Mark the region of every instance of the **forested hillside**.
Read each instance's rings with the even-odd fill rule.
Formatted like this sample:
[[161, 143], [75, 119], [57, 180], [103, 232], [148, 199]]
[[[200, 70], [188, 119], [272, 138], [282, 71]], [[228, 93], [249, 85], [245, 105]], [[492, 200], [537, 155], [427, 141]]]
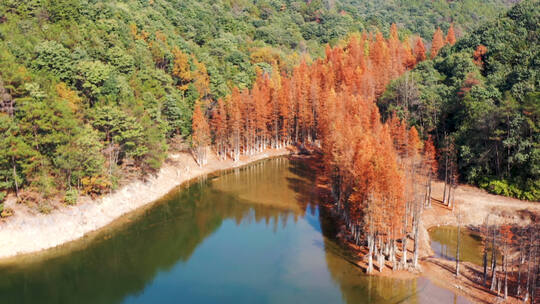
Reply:
[[[205, 101], [209, 111], [216, 106], [215, 100], [231, 93], [233, 87], [250, 88], [258, 70], [268, 72], [279, 70], [288, 73], [305, 58], [323, 56], [326, 43], [336, 44], [348, 34], [375, 26], [386, 32], [390, 22], [397, 21], [403, 40], [410, 33], [420, 32], [426, 40], [439, 25], [446, 30], [452, 21], [458, 32], [471, 28], [478, 16], [488, 19], [503, 7], [504, 1], [485, 1], [485, 5], [469, 7], [443, 2], [417, 1], [411, 6], [426, 14], [423, 19], [409, 11], [392, 11], [391, 17], [379, 18], [375, 12], [379, 7], [370, 4], [364, 8], [358, 3], [350, 1], [210, 1], [136, 0], [113, 1], [63, 0], [35, 0], [27, 1], [7, 0], [0, 3], [0, 139], [0, 197], [10, 190], [18, 194], [24, 189], [21, 199], [40, 201], [68, 190], [66, 202], [74, 202], [77, 194], [73, 187], [87, 194], [99, 194], [116, 185], [122, 177], [147, 173], [158, 169], [165, 158], [172, 138], [190, 143], [193, 105], [198, 101]], [[451, 19], [441, 18], [448, 10], [453, 12]], [[413, 19], [424, 20], [416, 24]], [[367, 17], [373, 11], [374, 17]]]
[[446, 31], [451, 23], [456, 24], [456, 30], [459, 36], [470, 31], [483, 22], [494, 18], [503, 10], [513, 3], [519, 2], [515, 0], [498, 1], [496, 0], [468, 0], [454, 1], [438, 0], [432, 1], [410, 0], [385, 0], [381, 1], [375, 0], [341, 0], [342, 4], [342, 9], [352, 14], [355, 18], [359, 18], [363, 20], [366, 27], [384, 28], [389, 24], [395, 23], [408, 30], [413, 34], [419, 34], [425, 39], [431, 38], [435, 30], [434, 24]]
[[459, 174], [461, 179], [469, 183], [475, 183], [495, 193], [531, 200], [540, 200], [540, 74], [540, 41], [540, 2], [536, 0], [527, 0], [513, 7], [505, 16], [484, 24], [458, 41], [454, 46], [444, 48], [434, 60], [421, 62], [414, 70], [392, 84], [379, 104], [386, 114], [396, 111], [419, 129], [424, 136], [431, 134], [436, 141], [440, 151], [441, 176], [450, 178]]

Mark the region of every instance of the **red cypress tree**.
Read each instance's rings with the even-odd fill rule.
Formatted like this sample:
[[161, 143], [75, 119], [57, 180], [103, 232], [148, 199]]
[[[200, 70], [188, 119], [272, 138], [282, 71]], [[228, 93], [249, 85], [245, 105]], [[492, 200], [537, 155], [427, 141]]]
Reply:
[[204, 166], [207, 162], [207, 149], [211, 142], [210, 129], [206, 117], [203, 112], [199, 103], [196, 103], [193, 114], [192, 121], [192, 148], [193, 154], [199, 166]]
[[421, 38], [419, 37], [417, 37], [414, 49], [414, 55], [416, 59], [416, 63], [418, 63], [426, 59], [426, 52], [424, 44]]
[[438, 27], [433, 36], [431, 48], [430, 53], [430, 58], [432, 59], [436, 57], [440, 49], [444, 46], [445, 42], [443, 39], [443, 33], [441, 29], [439, 28]]
[[210, 123], [213, 132], [214, 138], [214, 142], [216, 146], [216, 151], [219, 157], [223, 160], [226, 156], [226, 151], [225, 140], [227, 132], [226, 117], [227, 114], [225, 108], [223, 100], [221, 98], [217, 100], [217, 104], [213, 111], [212, 116]]
[[438, 169], [438, 165], [435, 146], [434, 145], [431, 136], [428, 136], [428, 139], [424, 143], [423, 157], [424, 163], [424, 168], [427, 179], [426, 187], [425, 202], [425, 206], [431, 206], [432, 179], [435, 177]]
[[473, 55], [474, 61], [474, 62], [477, 66], [482, 67], [484, 63], [484, 57], [487, 52], [487, 47], [481, 44], [477, 46]]
[[451, 44], [449, 45], [454, 45], [456, 41], [455, 33], [454, 30], [453, 23], [452, 23], [447, 33], [446, 39], [446, 43]]

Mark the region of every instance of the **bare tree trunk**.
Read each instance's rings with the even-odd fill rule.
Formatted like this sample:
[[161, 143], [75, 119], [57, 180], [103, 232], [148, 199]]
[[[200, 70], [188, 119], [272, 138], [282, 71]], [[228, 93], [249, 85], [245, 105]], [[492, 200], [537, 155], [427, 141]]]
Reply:
[[503, 259], [505, 261], [503, 262], [504, 268], [504, 299], [507, 299], [508, 291], [508, 284], [507, 280], [508, 272], [508, 260], [507, 262], [508, 257], [506, 253]]
[[531, 302], [534, 303], [535, 303], [536, 297], [536, 293], [538, 285], [538, 276], [540, 273], [540, 262], [539, 264], [537, 258], [538, 256], [537, 251], [538, 247], [538, 243], [536, 239], [535, 238], [536, 248], [535, 246], [534, 257], [534, 261], [533, 265], [536, 265], [536, 271], [534, 271], [533, 282], [534, 285], [531, 290]]
[[488, 260], [487, 262], [489, 235], [489, 227], [488, 225], [489, 215], [488, 213], [484, 222], [483, 233], [482, 237], [484, 238], [482, 242], [483, 244], [483, 285], [486, 285], [487, 279], [487, 272]]
[[487, 250], [486, 246], [484, 246], [483, 253], [483, 284], [486, 285], [487, 277]]
[[393, 271], [396, 270], [397, 266], [396, 253], [397, 248], [396, 247], [396, 243], [395, 239], [393, 239], [391, 245], [391, 251], [392, 269]]
[[461, 216], [459, 212], [458, 211], [457, 220], [457, 239], [456, 258], [456, 276], [459, 276], [459, 269], [460, 251], [460, 232], [461, 220]]
[[402, 251], [401, 268], [403, 269], [407, 269], [407, 246], [408, 238], [405, 234], [405, 236], [402, 241]]
[[405, 269], [407, 268], [407, 245], [408, 237], [407, 233], [408, 219], [408, 203], [406, 203], [405, 206], [404, 224], [404, 228], [402, 242], [402, 250], [401, 263], [400, 268]]
[[[527, 275], [526, 288], [524, 302], [525, 304], [528, 300], [530, 291], [530, 277], [531, 269], [532, 251], [532, 246], [529, 247], [527, 266]], [[532, 245], [532, 241], [530, 241], [530, 245]], [[531, 240], [532, 238], [532, 231], [531, 233]]]
[[[414, 231], [414, 244], [413, 263], [413, 267], [416, 269], [418, 266], [418, 248], [419, 250], [418, 241], [419, 230], [420, 220], [420, 216], [418, 211], [419, 210], [415, 211], [415, 218], [416, 216]], [[419, 209], [417, 206], [415, 209]]]
[[368, 264], [367, 273], [370, 274], [373, 272], [373, 246], [374, 242], [372, 234], [370, 232], [370, 235], [368, 237], [368, 246], [369, 250], [368, 257]]
[[12, 156], [13, 170], [13, 177], [15, 185], [16, 193], [17, 200], [19, 197], [19, 187], [17, 179], [16, 164], [14, 156]]
[[449, 152], [446, 152], [445, 159], [445, 173], [444, 186], [443, 197], [443, 201], [442, 199], [443, 204], [446, 204], [447, 185], [448, 183], [448, 157], [447, 153]]
[[517, 288], [516, 294], [518, 297], [521, 293], [521, 270], [522, 266], [525, 261], [525, 258], [523, 241], [521, 241], [519, 247], [519, 256], [518, 269]]
[[453, 209], [451, 204], [452, 188], [451, 182], [448, 187], [448, 193], [446, 201], [446, 204], [449, 209], [451, 208], [453, 212]]
[[430, 207], [431, 207], [431, 203], [432, 187], [432, 174], [430, 171], [429, 175], [428, 186], [427, 202], [427, 206]]
[[492, 267], [491, 265], [492, 271], [492, 281], [490, 290], [495, 292], [496, 284], [496, 239], [496, 230], [494, 227], [493, 231], [492, 250]]
[[499, 297], [501, 290], [501, 280], [499, 277], [497, 280], [497, 294]]
[[383, 247], [382, 240], [383, 239], [379, 238], [379, 249], [378, 258], [379, 270], [382, 274], [385, 264], [384, 266], [385, 258], [383, 252]]

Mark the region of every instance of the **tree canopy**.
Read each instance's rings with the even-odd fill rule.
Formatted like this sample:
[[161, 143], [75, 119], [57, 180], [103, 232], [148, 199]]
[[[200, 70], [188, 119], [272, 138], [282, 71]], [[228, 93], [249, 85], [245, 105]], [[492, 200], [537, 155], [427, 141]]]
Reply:
[[[440, 148], [444, 147], [445, 137], [452, 137], [456, 145], [459, 170], [462, 180], [469, 183], [475, 183], [495, 193], [531, 200], [540, 200], [540, 113], [539, 68], [540, 48], [539, 43], [540, 31], [538, 27], [540, 12], [540, 2], [536, 0], [526, 0], [516, 5], [505, 14], [495, 20], [483, 24], [451, 46], [443, 47], [435, 59], [422, 62], [410, 73], [392, 83], [385, 96], [380, 100], [379, 105], [389, 113], [397, 111], [419, 129], [424, 136], [431, 134]], [[412, 97], [407, 105], [402, 102], [406, 95]]]

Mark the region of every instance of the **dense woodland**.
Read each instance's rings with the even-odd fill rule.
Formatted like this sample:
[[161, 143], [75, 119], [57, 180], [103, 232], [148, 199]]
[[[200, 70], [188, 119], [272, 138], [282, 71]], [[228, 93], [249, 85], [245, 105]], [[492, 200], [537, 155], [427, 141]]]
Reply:
[[503, 16], [480, 26], [470, 34], [459, 40], [453, 47], [444, 47], [436, 58], [419, 64], [414, 71], [393, 82], [378, 103], [385, 117], [396, 112], [419, 130], [423, 137], [431, 135], [440, 151], [441, 177], [447, 180], [449, 175], [458, 175], [462, 181], [476, 184], [494, 193], [536, 201], [540, 200], [540, 92], [538, 87], [540, 82], [540, 50], [539, 43], [540, 1], [523, 1]]
[[[2, 96], [0, 108], [0, 142], [0, 194], [3, 198], [8, 191], [18, 194], [19, 199], [40, 202], [67, 192], [66, 203], [74, 202], [78, 193], [99, 194], [114, 188], [126, 178], [151, 173], [161, 166], [171, 143], [183, 141], [190, 145], [193, 107], [196, 102], [204, 104], [203, 114], [208, 115], [217, 105], [216, 99], [229, 95], [236, 88], [251, 88], [258, 72], [290, 74], [299, 63], [323, 56], [326, 43], [336, 44], [350, 33], [370, 29], [374, 33], [378, 28], [388, 38], [390, 23], [398, 22], [400, 37], [414, 43], [413, 33], [420, 33], [427, 44], [438, 25], [446, 32], [452, 22], [458, 35], [464, 34], [479, 21], [492, 19], [509, 4], [504, 1], [484, 1], [484, 5], [472, 5], [472, 1], [458, 2], [407, 1], [400, 4], [409, 11], [391, 9], [382, 19], [379, 6], [366, 2], [365, 7], [354, 1], [180, 1], [164, 0], [134, 1], [39, 0], [23, 1], [8, 0], [0, 2], [0, 92]], [[384, 1], [380, 5], [391, 6], [395, 1]]]
[[[397, 264], [397, 241], [403, 239], [402, 248], [406, 248], [409, 236], [418, 237], [419, 214], [424, 207], [430, 204], [429, 194], [432, 175], [436, 166], [434, 146], [429, 139], [423, 146], [415, 127], [410, 128], [395, 115], [383, 124], [375, 100], [384, 90], [390, 80], [396, 78], [426, 58], [426, 49], [421, 38], [416, 38], [413, 49], [409, 40], [401, 41], [398, 36], [397, 25], [392, 25], [388, 39], [379, 32], [353, 35], [344, 46], [327, 47], [325, 57], [310, 64], [303, 62], [294, 69], [291, 76], [260, 73], [252, 89], [236, 90], [224, 100], [219, 99], [208, 121], [197, 103], [193, 117], [193, 141], [196, 157], [201, 165], [205, 163], [207, 147], [213, 142], [219, 155], [236, 159], [242, 154], [250, 154], [264, 149], [268, 146], [278, 147], [293, 144], [302, 146], [311, 145], [318, 147], [323, 155], [325, 167], [323, 173], [328, 177], [338, 210], [346, 220], [347, 224], [357, 243], [367, 238], [369, 250], [369, 262], [368, 273], [372, 273], [373, 265], [372, 256], [376, 253], [379, 264], [379, 271], [383, 270], [385, 261], [383, 250], [390, 251], [390, 258], [396, 270]], [[444, 44], [456, 42], [452, 30], [440, 45], [434, 43], [430, 53], [435, 55]], [[407, 250], [402, 250], [400, 266], [407, 269]], [[416, 240], [412, 267], [418, 266], [418, 248]]]
[[[61, 197], [66, 204], [76, 203], [78, 194], [99, 195], [117, 187], [122, 180], [155, 172], [163, 164], [170, 146], [188, 145], [198, 163], [203, 167], [212, 148], [219, 157], [239, 160], [240, 156], [291, 145], [316, 150], [325, 162], [321, 174], [326, 177], [339, 213], [356, 243], [368, 245], [368, 273], [384, 270], [387, 259], [394, 270], [418, 267], [418, 236], [422, 210], [431, 204], [431, 181], [439, 177], [445, 180], [444, 204], [453, 207], [453, 192], [459, 181], [477, 184], [496, 193], [532, 200], [540, 199], [540, 115], [538, 26], [540, 1], [525, 0], [498, 17], [507, 4], [503, 1], [412, 1], [379, 1], [213, 1], [131, 0], [121, 1], [37, 0], [25, 2], [10, 0], [0, 3], [0, 201], [9, 192], [16, 194], [19, 202], [36, 203], [40, 211], [48, 212], [47, 200]], [[515, 236], [510, 228], [487, 227], [484, 239], [506, 246]], [[529, 245], [521, 251], [528, 262], [526, 297], [533, 292], [528, 288], [534, 279], [538, 246]], [[535, 243], [538, 231], [530, 227], [522, 244]], [[415, 242], [410, 264], [406, 250], [409, 239]], [[501, 277], [493, 260], [491, 284]], [[506, 280], [508, 262], [505, 255], [503, 272]]]

